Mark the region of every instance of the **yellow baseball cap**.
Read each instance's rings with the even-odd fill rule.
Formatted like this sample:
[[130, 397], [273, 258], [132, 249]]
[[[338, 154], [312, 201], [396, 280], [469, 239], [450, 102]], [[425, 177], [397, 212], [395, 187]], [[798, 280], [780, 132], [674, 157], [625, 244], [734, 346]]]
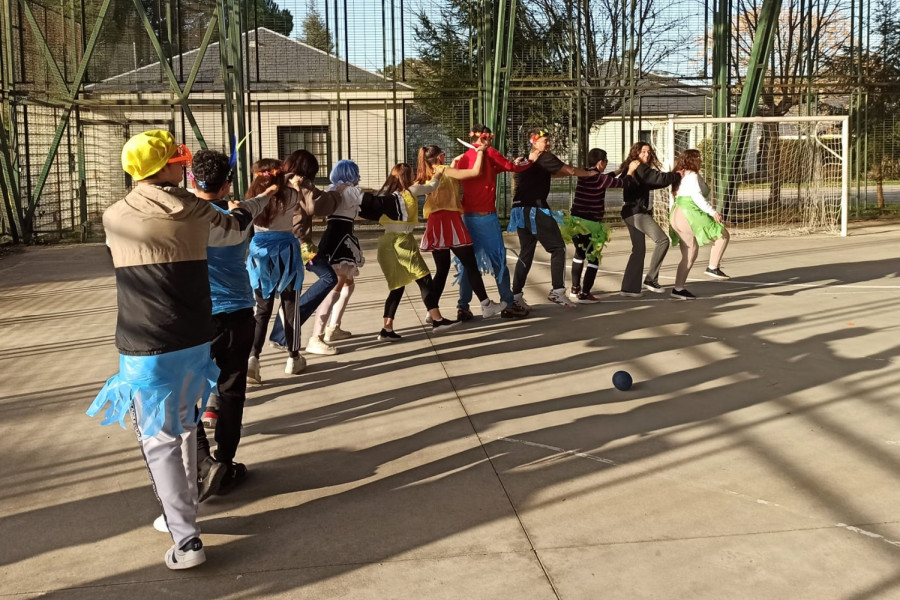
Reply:
[[125, 144], [122, 151], [122, 167], [134, 180], [139, 181], [147, 178], [158, 172], [169, 163], [182, 163], [186, 167], [191, 165], [192, 155], [186, 145], [176, 143], [174, 136], [169, 131], [159, 130], [149, 130], [136, 135], [129, 139]]

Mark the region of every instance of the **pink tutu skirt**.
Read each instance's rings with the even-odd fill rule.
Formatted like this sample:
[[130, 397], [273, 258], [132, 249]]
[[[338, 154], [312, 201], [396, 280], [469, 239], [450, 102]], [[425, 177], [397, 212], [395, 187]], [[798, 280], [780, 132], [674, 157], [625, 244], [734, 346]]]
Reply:
[[420, 246], [421, 251], [428, 252], [472, 245], [472, 240], [462, 219], [462, 213], [456, 211], [442, 210], [431, 213], [427, 220], [426, 227]]

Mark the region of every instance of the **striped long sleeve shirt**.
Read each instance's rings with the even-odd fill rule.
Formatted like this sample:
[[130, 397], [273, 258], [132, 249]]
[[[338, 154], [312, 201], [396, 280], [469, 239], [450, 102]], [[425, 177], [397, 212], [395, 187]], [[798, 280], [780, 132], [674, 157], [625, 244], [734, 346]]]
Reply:
[[605, 197], [607, 188], [623, 188], [631, 183], [631, 176], [626, 176], [620, 179], [611, 173], [605, 174], [598, 171], [596, 167], [586, 169], [594, 174], [589, 177], [579, 177], [576, 186], [571, 212], [572, 216], [600, 222], [603, 218], [605, 213]]

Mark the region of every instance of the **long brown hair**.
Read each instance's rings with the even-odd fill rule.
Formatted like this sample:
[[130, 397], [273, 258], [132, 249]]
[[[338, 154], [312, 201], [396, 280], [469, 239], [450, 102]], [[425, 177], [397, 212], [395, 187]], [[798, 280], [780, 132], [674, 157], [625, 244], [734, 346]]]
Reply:
[[381, 195], [387, 195], [404, 191], [414, 184], [413, 175], [413, 171], [411, 166], [405, 163], [399, 163], [393, 167], [390, 173], [381, 189]]
[[[699, 174], [700, 166], [701, 168], [702, 159], [700, 151], [695, 149], [688, 149], [677, 156], [674, 164], [673, 171], [691, 171]], [[680, 186], [680, 182], [672, 185], [672, 195], [676, 196]]]
[[269, 202], [266, 207], [254, 220], [254, 224], [264, 227], [268, 227], [277, 215], [285, 210], [287, 206], [288, 198], [284, 192], [285, 174], [281, 169], [281, 161], [274, 159], [261, 159], [251, 166], [254, 177], [245, 195], [248, 199], [257, 196], [273, 184], [279, 186], [278, 192]]
[[421, 147], [418, 152], [417, 161], [417, 175], [414, 183], [423, 184], [431, 180], [434, 175], [434, 166], [440, 156], [444, 153], [440, 147], [433, 145]]
[[631, 147], [627, 156], [621, 165], [618, 172], [620, 173], [627, 172], [629, 166], [631, 162], [638, 159], [639, 154], [644, 147], [649, 147], [649, 157], [648, 164], [658, 169], [662, 168], [662, 165], [657, 156], [651, 144], [644, 142], [636, 142]]

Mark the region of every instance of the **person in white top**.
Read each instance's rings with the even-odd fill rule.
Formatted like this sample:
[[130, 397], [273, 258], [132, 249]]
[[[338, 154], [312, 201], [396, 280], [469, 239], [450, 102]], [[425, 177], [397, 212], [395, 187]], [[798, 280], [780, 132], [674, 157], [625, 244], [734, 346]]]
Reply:
[[708, 267], [704, 274], [719, 279], [729, 278], [720, 268], [721, 260], [730, 238], [722, 216], [707, 200], [705, 196], [709, 194], [709, 188], [700, 176], [701, 156], [699, 150], [689, 149], [680, 154], [676, 160], [674, 170], [682, 172], [682, 178], [679, 184], [673, 185], [670, 201], [670, 234], [673, 244], [678, 244], [681, 250], [682, 257], [677, 269], [675, 283], [671, 294], [673, 298], [684, 300], [696, 298], [693, 294], [684, 288], [690, 270], [698, 255], [699, 247], [714, 240]]

